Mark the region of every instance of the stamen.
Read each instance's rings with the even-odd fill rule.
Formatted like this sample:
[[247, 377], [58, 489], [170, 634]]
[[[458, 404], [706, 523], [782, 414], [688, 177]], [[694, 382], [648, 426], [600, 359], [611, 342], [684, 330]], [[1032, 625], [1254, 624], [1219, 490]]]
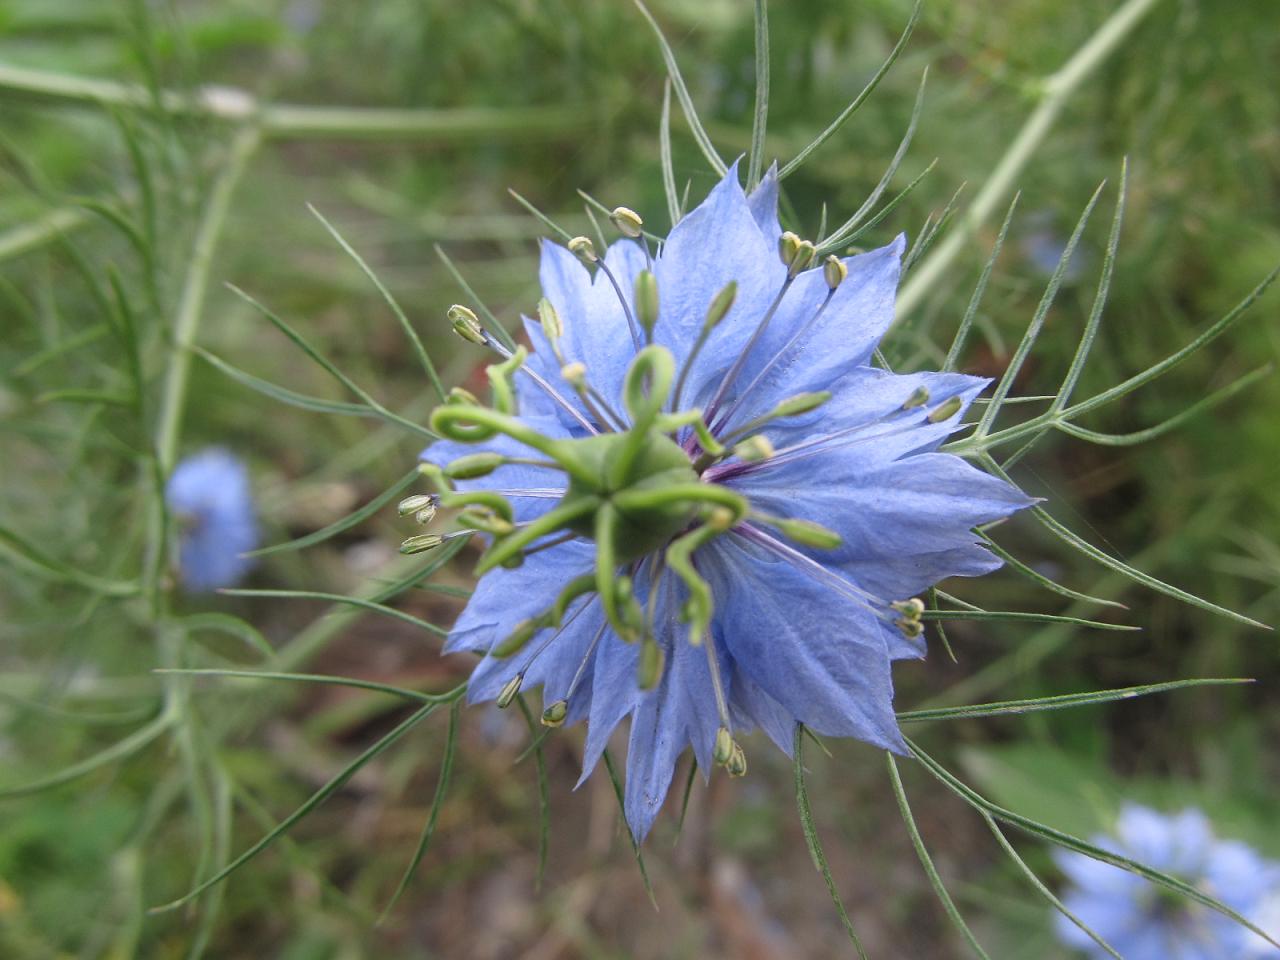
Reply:
[[461, 537], [469, 537], [475, 534], [473, 530], [464, 530], [441, 535], [433, 534], [422, 534], [407, 538], [400, 545], [399, 552], [404, 555], [413, 555], [434, 549], [451, 540]]
[[582, 659], [575, 673], [566, 696], [566, 700], [571, 700], [575, 694], [585, 674], [585, 670], [600, 642], [608, 626], [607, 621], [601, 623], [601, 624]]
[[419, 494], [407, 497], [400, 501], [397, 508], [398, 514], [402, 518], [419, 512], [429, 507], [434, 507], [438, 500], [434, 495], [426, 494]]
[[[456, 304], [449, 308], [447, 314], [456, 333], [471, 342], [485, 346], [507, 360], [512, 359], [513, 353], [486, 331], [473, 311], [464, 306]], [[529, 377], [555, 402], [574, 418], [591, 434], [599, 434], [600, 430], [593, 424], [549, 383], [526, 364], [521, 364], [518, 370]], [[458, 397], [469, 403], [478, 405], [473, 395], [455, 388]]]
[[638, 321], [644, 333], [646, 345], [653, 343], [653, 333], [659, 314], [659, 294], [655, 275], [648, 269], [637, 274], [634, 287], [634, 296]]
[[625, 421], [613, 409], [599, 392], [594, 389], [586, 379], [586, 366], [578, 360], [562, 365], [561, 375], [574, 389], [583, 404], [597, 421], [611, 433], [626, 429]]

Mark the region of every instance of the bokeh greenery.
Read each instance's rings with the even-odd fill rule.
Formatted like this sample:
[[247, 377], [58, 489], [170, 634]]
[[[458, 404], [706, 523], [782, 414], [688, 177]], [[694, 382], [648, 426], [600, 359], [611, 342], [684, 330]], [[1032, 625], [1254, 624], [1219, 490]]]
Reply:
[[[416, 843], [441, 766], [446, 710], [366, 768], [296, 830], [192, 908], [149, 915], [251, 843], [409, 713], [393, 698], [335, 687], [174, 681], [155, 667], [257, 665], [261, 654], [223, 631], [190, 630], [175, 650], [147, 598], [101, 588], [137, 581], [154, 538], [155, 439], [174, 330], [196, 289], [197, 346], [241, 369], [309, 396], [351, 399], [223, 282], [230, 281], [281, 315], [389, 408], [421, 421], [435, 398], [383, 298], [306, 207], [326, 216], [392, 290], [450, 383], [474, 384], [482, 360], [448, 332], [443, 310], [465, 295], [433, 247], [439, 243], [490, 307], [509, 324], [537, 300], [534, 221], [506, 191], [585, 231], [579, 189], [666, 228], [658, 138], [665, 72], [655, 39], [632, 5], [584, 0], [341, 3], [336, 0], [0, 0], [0, 528], [0, 790], [64, 771], [179, 708], [178, 733], [48, 791], [0, 800], [0, 955], [7, 957], [531, 957], [834, 956], [845, 943], [794, 816], [790, 767], [759, 743], [747, 782], [696, 787], [678, 849], [673, 815], [645, 849], [661, 914], [650, 910], [605, 777], [572, 794], [580, 737], [559, 733], [545, 747], [551, 809], [548, 878], [536, 894], [539, 782], [521, 718], [480, 708], [462, 711], [454, 779], [427, 856], [397, 907], [374, 926]], [[1047, 279], [1036, 246], [1060, 244], [1095, 188], [1130, 162], [1125, 227], [1105, 322], [1080, 395], [1111, 385], [1183, 345], [1280, 263], [1280, 37], [1271, 0], [1162, 0], [1067, 103], [1017, 185], [1022, 197], [962, 368], [998, 376]], [[1195, 677], [1256, 677], [1254, 686], [1194, 689], [1107, 707], [922, 727], [920, 741], [996, 800], [1068, 831], [1096, 832], [1123, 798], [1206, 808], [1221, 830], [1278, 855], [1276, 638], [1134, 586], [1016, 521], [1002, 539], [1054, 580], [1125, 603], [1138, 634], [994, 622], [950, 626], [957, 664], [941, 653], [897, 671], [902, 707], [1016, 698]], [[1016, 467], [1016, 479], [1089, 540], [1156, 576], [1267, 623], [1280, 623], [1280, 380], [1272, 376], [1146, 446], [1110, 448], [1052, 436]], [[864, 244], [916, 233], [967, 182], [961, 203], [984, 183], [1042, 92], [1041, 81], [1084, 44], [1115, 7], [1104, 0], [932, 0], [903, 55], [874, 96], [786, 185], [790, 225], [812, 234], [825, 203], [833, 219], [856, 208], [881, 176], [908, 122], [922, 70], [930, 70], [918, 132], [891, 190], [939, 164]], [[223, 444], [250, 462], [269, 543], [317, 531], [388, 488], [411, 467], [421, 440], [373, 419], [327, 416], [273, 402], [195, 355], [175, 453]], [[872, 956], [952, 957], [964, 952], [931, 896], [873, 751], [837, 743], [830, 759], [811, 748], [809, 789], [834, 874]], [[772, 84], [768, 155], [786, 160], [804, 146], [875, 72], [912, 12], [906, 0], [792, 0], [770, 4]], [[396, 621], [300, 599], [170, 597], [163, 578], [154, 585], [169, 620], [207, 611], [242, 618], [305, 670], [443, 691], [465, 678], [466, 663], [438, 659], [435, 640]], [[994, 957], [1054, 956], [1049, 915], [967, 810], [904, 764], [917, 821], [949, 886]], [[749, 149], [754, 82], [751, 2], [653, 0], [712, 137], [728, 157]], [[1121, 434], [1159, 422], [1280, 355], [1274, 292], [1225, 338], [1086, 425]], [[394, 550], [405, 529], [387, 508], [317, 547], [263, 557], [250, 587], [369, 594], [406, 571]], [[1000, 223], [997, 215], [918, 304], [887, 352], [892, 363], [940, 362]], [[1017, 391], [1053, 393], [1088, 313], [1109, 218], [1097, 216]], [[244, 98], [270, 103], [440, 114], [279, 113], [234, 185], [226, 179]], [[955, 589], [978, 604], [1061, 613], [1068, 604], [1009, 573]], [[458, 563], [396, 602], [403, 610], [447, 626], [468, 570]], [[673, 143], [677, 182], [699, 198], [714, 178], [678, 118]], [[201, 227], [220, 183], [231, 190], [209, 263], [201, 262]], [[220, 84], [223, 119], [187, 107], [208, 84]], [[67, 91], [65, 76], [130, 84], [130, 104], [112, 87]], [[1018, 840], [1025, 857], [1053, 879], [1044, 850]]]

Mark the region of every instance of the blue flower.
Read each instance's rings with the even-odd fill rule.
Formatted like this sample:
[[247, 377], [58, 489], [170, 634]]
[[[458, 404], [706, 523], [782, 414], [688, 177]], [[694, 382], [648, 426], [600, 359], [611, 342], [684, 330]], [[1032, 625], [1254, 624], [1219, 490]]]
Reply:
[[253, 564], [243, 554], [256, 548], [259, 542], [248, 473], [243, 463], [224, 448], [210, 448], [182, 460], [175, 468], [166, 485], [166, 502], [179, 527], [179, 575], [184, 588], [192, 592], [206, 592], [235, 585]]
[[[443, 470], [441, 503], [468, 507], [463, 520], [492, 538], [476, 591], [449, 636], [444, 650], [481, 653], [469, 686], [470, 700], [508, 702], [516, 689], [543, 686], [544, 723], [587, 721], [583, 780], [591, 773], [617, 725], [630, 718], [624, 812], [636, 838], [646, 836], [664, 802], [678, 757], [690, 745], [705, 776], [717, 762], [739, 776], [746, 765], [736, 734], [758, 728], [789, 754], [796, 725], [903, 753], [905, 747], [893, 711], [892, 661], [925, 656], [918, 594], [947, 577], [983, 575], [1001, 565], [972, 530], [1030, 504], [1021, 491], [938, 450], [988, 380], [948, 373], [894, 374], [871, 364], [873, 352], [892, 321], [904, 239], [865, 254], [814, 265], [813, 247], [779, 227], [775, 171], [748, 197], [733, 169], [653, 252], [626, 210], [614, 220], [627, 236], [599, 258], [585, 239], [542, 245], [540, 322], [525, 321], [531, 352], [512, 355], [463, 307], [450, 311], [457, 331], [510, 359], [490, 374], [497, 389], [510, 373], [518, 404], [494, 401], [513, 415], [480, 408], [464, 393], [432, 414], [432, 428], [449, 436], [422, 455]], [[405, 543], [415, 549], [440, 540], [421, 536]]]
[[[1063, 898], [1066, 906], [1128, 960], [1238, 960], [1244, 958], [1280, 960], [1280, 951], [1235, 921], [1207, 907], [1152, 884], [1137, 875], [1079, 854], [1059, 851], [1055, 856], [1073, 886]], [[1265, 913], [1280, 894], [1280, 864], [1265, 860], [1243, 843], [1215, 839], [1206, 817], [1194, 808], [1169, 817], [1142, 806], [1126, 805], [1118, 818], [1115, 837], [1095, 837], [1092, 843], [1179, 878], [1268, 929]], [[1110, 956], [1066, 916], [1057, 916], [1057, 930], [1061, 940], [1093, 957]]]

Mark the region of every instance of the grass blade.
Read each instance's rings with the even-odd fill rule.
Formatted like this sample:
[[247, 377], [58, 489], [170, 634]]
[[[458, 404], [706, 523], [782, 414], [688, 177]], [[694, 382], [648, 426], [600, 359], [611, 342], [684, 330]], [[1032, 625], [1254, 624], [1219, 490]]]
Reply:
[[917, 0], [910, 18], [899, 39], [881, 66], [850, 104], [807, 146], [779, 171], [780, 180], [792, 173], [802, 165], [810, 154], [834, 134], [860, 107], [875, 89], [902, 52], [918, 21], [921, 10], [921, 0]]
[[906, 130], [882, 177], [863, 203], [848, 220], [835, 230], [832, 235], [817, 243], [818, 255], [822, 255], [846, 242], [845, 237], [852, 233], [876, 205], [903, 161], [913, 139], [921, 112], [928, 74], [927, 68], [922, 74], [916, 97]]
[[983, 531], [979, 529], [978, 533], [985, 543], [988, 549], [1013, 569], [1048, 590], [1071, 599], [1119, 609], [1128, 609], [1126, 604], [1093, 596], [1077, 591], [1057, 583], [1021, 561], [996, 543]]
[[984, 960], [991, 960], [974, 936], [955, 905], [935, 867], [915, 823], [898, 771], [894, 755], [885, 752], [891, 782], [902, 818], [918, 856], [935, 893], [952, 923], [977, 955]]
[[1039, 878], [1031, 869], [1008, 840], [992, 816], [983, 809], [978, 812], [1005, 852], [1032, 886], [1059, 912], [1085, 933], [1107, 953], [1118, 960], [1125, 960], [1101, 936], [1094, 931], [1069, 909], [1065, 905]]
[[368, 264], [329, 221], [325, 218], [315, 206], [308, 204], [308, 209], [320, 222], [339, 245], [352, 259], [373, 284], [398, 321], [404, 334], [410, 342], [417, 358], [442, 403], [446, 398], [446, 392], [434, 365], [421, 339], [397, 301]]
[[1021, 341], [998, 384], [990, 403], [986, 407], [974, 434], [976, 438], [985, 437], [999, 414], [1001, 407], [1042, 329], [1046, 317], [1054, 301], [1083, 232], [1105, 186], [1105, 182], [1095, 191], [1078, 220], [1067, 242], [1041, 299]]
[[1116, 261], [1126, 197], [1128, 164], [1126, 158], [1122, 164], [1115, 209], [1100, 272], [1098, 285], [1086, 324], [1074, 356], [1056, 397], [1049, 410], [1055, 414], [1065, 406], [1078, 382], [1096, 338], [1107, 299]]
[[180, 627], [187, 633], [204, 630], [225, 634], [236, 638], [267, 658], [273, 657], [275, 652], [263, 635], [253, 625], [238, 617], [218, 612], [203, 612], [182, 617], [178, 622]]
[[225, 589], [217, 592], [227, 595], [250, 597], [263, 597], [318, 600], [351, 605], [382, 614], [416, 626], [440, 636], [446, 636], [449, 631], [434, 624], [402, 611], [375, 601], [342, 594], [309, 591], [237, 589]]
[[1014, 826], [1063, 848], [1128, 871], [1184, 896], [1239, 923], [1279, 948], [1280, 943], [1234, 910], [1183, 881], [1133, 860], [1089, 843], [1069, 834], [1023, 816], [993, 803], [966, 785], [908, 739], [907, 744], [912, 753], [934, 776], [954, 793], [976, 809], [984, 810], [998, 820]]
[[749, 158], [746, 191], [753, 191], [760, 181], [763, 168], [769, 97], [770, 69], [768, 16], [766, 0], [755, 0], [754, 10], [755, 66], [756, 83], [751, 143]]
[[357, 678], [336, 676], [265, 671], [212, 668], [159, 668], [152, 672], [163, 674], [179, 674], [195, 676], [224, 677], [310, 683], [324, 685], [335, 685], [384, 693], [415, 702], [433, 704], [448, 703], [455, 700], [461, 690], [465, 690], [465, 684], [442, 694], [426, 694], [405, 688]]
[[[1213, 603], [1155, 578], [1115, 558], [1084, 540], [1051, 516], [1041, 506], [1033, 505], [1028, 511], [1052, 533], [1064, 542], [1106, 568], [1113, 570], [1142, 585], [1206, 611], [1217, 614], [1246, 625], [1270, 630], [1267, 625], [1244, 615]], [[982, 454], [982, 461], [992, 472], [1009, 481], [1008, 476], [989, 454]]]
[[174, 715], [169, 712], [163, 712], [148, 724], [103, 750], [54, 774], [23, 784], [0, 788], [0, 800], [26, 796], [69, 783], [113, 762], [124, 759], [138, 752], [150, 744], [174, 724]]
[[573, 238], [573, 234], [561, 227], [515, 190], [508, 187], [508, 193], [522, 206], [536, 218], [566, 242]]
[[450, 709], [449, 723], [441, 766], [428, 817], [413, 855], [396, 889], [379, 918], [378, 925], [383, 922], [398, 901], [427, 851], [434, 834], [440, 811], [450, 783], [456, 748], [461, 700], [455, 700]]
[[666, 198], [671, 226], [673, 228], [678, 224], [682, 214], [681, 205], [675, 182], [670, 134], [670, 97], [671, 89], [670, 78], [664, 81], [664, 90], [659, 132], [660, 153], [664, 193]]
[[682, 76], [673, 52], [655, 19], [641, 0], [632, 0], [652, 28], [658, 41], [667, 68], [668, 76], [673, 86], [694, 138], [715, 173], [722, 177], [727, 173], [728, 168], [718, 154], [700, 120]]
[[1141, 627], [1134, 625], [1108, 623], [1069, 616], [1042, 614], [1027, 611], [943, 610], [932, 609], [924, 611], [921, 617], [927, 621], [950, 620], [1032, 622], [1050, 624], [1070, 624], [1103, 630], [1116, 631], [1139, 631]]
[[962, 353], [995, 264], [1001, 251], [1020, 196], [1019, 192], [1014, 195], [991, 251], [981, 273], [977, 284], [941, 368], [942, 372], [955, 371]]
[[[153, 914], [170, 911], [185, 905], [213, 886], [219, 883], [255, 857], [336, 792], [359, 770], [391, 746], [439, 707], [438, 703], [425, 704], [359, 755], [256, 843], [210, 877], [176, 900], [151, 908], [148, 912]], [[459, 697], [465, 687], [458, 687]]]
[[350, 416], [375, 417], [380, 416], [376, 410], [364, 404], [327, 400], [299, 393], [265, 380], [234, 366], [202, 348], [194, 347], [195, 352], [203, 359], [224, 374], [255, 391], [285, 404], [320, 413]]
[[609, 751], [605, 749], [602, 753], [608, 775], [612, 785], [619, 808], [622, 826], [627, 835], [632, 847], [645, 890], [652, 905], [657, 911], [657, 902], [644, 861], [641, 849], [634, 836], [626, 819], [623, 786]]
[[804, 724], [797, 724], [794, 738], [793, 753], [794, 777], [797, 806], [806, 843], [815, 867], [822, 876], [847, 936], [862, 960], [869, 960], [863, 947], [841, 898], [822, 849], [810, 806], [804, 777], [803, 756]]
[[1243, 678], [1194, 678], [1191, 679], [1038, 698], [901, 712], [896, 715], [900, 723], [926, 722], [938, 720], [1014, 715], [1096, 705], [1192, 687], [1248, 684], [1255, 681]]

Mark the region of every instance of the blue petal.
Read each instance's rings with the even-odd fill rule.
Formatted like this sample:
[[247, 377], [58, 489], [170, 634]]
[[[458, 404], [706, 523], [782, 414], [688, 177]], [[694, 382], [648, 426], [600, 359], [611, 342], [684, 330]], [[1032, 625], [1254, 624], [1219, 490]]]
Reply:
[[775, 161], [768, 169], [758, 185], [748, 197], [748, 203], [753, 216], [767, 241], [776, 246], [782, 232], [778, 214], [779, 186], [778, 169]]
[[211, 591], [237, 584], [253, 565], [252, 559], [242, 556], [260, 544], [248, 471], [243, 462], [223, 448], [210, 448], [179, 461], [166, 483], [165, 496], [167, 507], [177, 517], [180, 527], [179, 572], [184, 588], [193, 592]]
[[[821, 268], [810, 269], [799, 276], [781, 302], [766, 332], [754, 349], [736, 386], [741, 391], [751, 388], [734, 420], [740, 424], [770, 410], [781, 400], [801, 392], [828, 388], [843, 374], [867, 363], [892, 320], [904, 238], [900, 236], [893, 243], [874, 251], [843, 260], [850, 272], [819, 317], [819, 310], [829, 291]], [[756, 376], [768, 367], [757, 384]]]
[[705, 651], [689, 644], [682, 632], [674, 637], [668, 632], [667, 662], [663, 677], [656, 689], [645, 694], [632, 715], [627, 760], [625, 811], [633, 836], [640, 842], [647, 835], [666, 797], [676, 763], [685, 746], [692, 743], [700, 765], [704, 771], [711, 769], [711, 758], [718, 722]]
[[480, 579], [469, 602], [452, 629], [444, 647], [444, 653], [463, 651], [486, 652], [510, 634], [521, 621], [541, 614], [552, 605], [562, 588], [572, 579], [592, 569], [594, 565], [594, 548], [584, 542], [576, 541], [530, 555], [521, 566], [512, 569], [496, 568]]
[[737, 536], [714, 542], [698, 554], [715, 596], [713, 635], [721, 641], [741, 670], [799, 720], [819, 733], [854, 737], [881, 747], [906, 752], [892, 708], [893, 691], [889, 657], [878, 625], [869, 611], [784, 563], [764, 563], [740, 546]]
[[710, 391], [750, 337], [781, 286], [786, 272], [777, 255], [775, 241], [765, 237], [738, 182], [736, 164], [702, 202], [672, 230], [654, 267], [658, 285], [660, 311], [654, 339], [682, 360], [686, 357], [703, 324], [707, 309], [720, 291], [731, 281], [738, 283], [734, 305], [712, 335], [691, 371], [684, 404]]
[[731, 714], [736, 729], [747, 731], [758, 727], [788, 756], [792, 756], [794, 732], [796, 723], [795, 717], [745, 673], [740, 665], [735, 664], [732, 676], [732, 695], [730, 699]]
[[[731, 483], [765, 512], [815, 521], [841, 534], [843, 545], [820, 555], [828, 565], [865, 565], [882, 557], [900, 562], [903, 555], [936, 555], [975, 544], [974, 526], [1004, 517], [1034, 502], [1012, 486], [973, 467], [958, 457], [933, 452], [873, 466], [854, 458], [833, 453], [750, 473]], [[935, 574], [937, 568], [920, 568], [903, 581], [916, 582], [920, 573]], [[902, 599], [892, 595], [881, 599]]]
[[[582, 362], [586, 366], [588, 381], [610, 401], [617, 399], [625, 371], [636, 351], [622, 302], [604, 270], [598, 267], [594, 279], [586, 267], [568, 250], [546, 239], [542, 245], [540, 280], [543, 293], [559, 313], [564, 330], [561, 346], [566, 362]], [[604, 258], [629, 308], [633, 309], [635, 277], [646, 267], [643, 251], [635, 241], [621, 240], [609, 246]], [[554, 379], [546, 367], [554, 361], [543, 355], [541, 372], [555, 383], [559, 383], [558, 364]]]

